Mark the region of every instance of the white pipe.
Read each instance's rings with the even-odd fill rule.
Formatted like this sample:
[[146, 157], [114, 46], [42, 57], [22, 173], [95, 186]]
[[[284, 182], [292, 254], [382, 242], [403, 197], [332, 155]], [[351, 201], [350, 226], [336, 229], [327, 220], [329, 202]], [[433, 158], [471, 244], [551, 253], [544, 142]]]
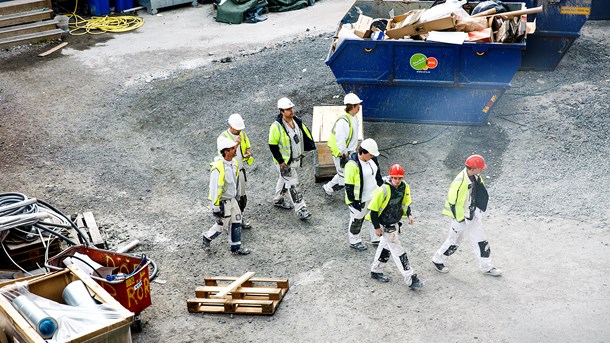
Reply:
[[136, 239], [136, 240], [133, 241], [124, 246], [117, 249], [116, 252], [120, 253], [124, 253], [132, 249], [136, 246], [139, 245], [140, 241]]

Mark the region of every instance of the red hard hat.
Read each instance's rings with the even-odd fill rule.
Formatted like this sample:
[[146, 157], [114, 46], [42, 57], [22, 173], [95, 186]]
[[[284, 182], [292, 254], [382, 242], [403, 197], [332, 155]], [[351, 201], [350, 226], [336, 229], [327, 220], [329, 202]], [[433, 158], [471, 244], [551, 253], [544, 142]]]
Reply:
[[389, 171], [389, 175], [392, 177], [404, 177], [404, 170], [399, 164], [396, 164], [392, 165]]
[[476, 154], [468, 157], [465, 163], [465, 165], [472, 169], [486, 169], [487, 167], [484, 158], [480, 155]]

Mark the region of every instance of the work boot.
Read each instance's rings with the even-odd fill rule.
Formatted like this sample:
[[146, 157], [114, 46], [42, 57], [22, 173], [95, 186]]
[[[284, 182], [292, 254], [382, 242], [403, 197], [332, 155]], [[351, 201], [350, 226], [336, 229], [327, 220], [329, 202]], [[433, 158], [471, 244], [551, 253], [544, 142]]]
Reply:
[[298, 218], [302, 220], [306, 220], [310, 218], [311, 217], [311, 213], [304, 207], [303, 206], [297, 213]]
[[275, 205], [273, 206], [279, 207], [285, 209], [291, 209], [294, 207], [289, 203], [291, 202], [286, 201], [284, 197], [281, 198], [277, 200], [274, 200], [273, 204]]
[[502, 275], [502, 271], [500, 269], [493, 267], [491, 269], [485, 272], [483, 272], [483, 274], [497, 277]]
[[252, 227], [250, 223], [248, 222], [244, 223], [242, 223], [242, 229], [246, 229], [247, 230], [252, 229]]
[[388, 277], [382, 273], [371, 272], [371, 278], [375, 279], [381, 282], [386, 283], [390, 281], [389, 277]]
[[325, 191], [326, 197], [327, 199], [332, 200], [332, 196], [334, 191], [332, 187], [328, 187], [328, 184], [324, 184], [323, 187], [324, 193]]
[[445, 265], [441, 263], [437, 263], [433, 262], [434, 266], [435, 266], [435, 270], [441, 273], [447, 273], [449, 272], [449, 268], [445, 266]]
[[246, 248], [241, 247], [237, 250], [232, 250], [231, 253], [233, 255], [246, 255], [250, 254], [251, 251], [250, 250]]
[[202, 241], [202, 245], [204, 250], [208, 250], [209, 249], [211, 244], [211, 240], [204, 236], [203, 234]]
[[417, 278], [417, 274], [413, 274], [411, 277], [411, 285], [408, 287], [414, 290], [419, 289], [423, 287], [423, 282], [419, 279]]
[[372, 245], [377, 247], [379, 245], [380, 241], [372, 241], [371, 243]]
[[367, 246], [363, 243], [361, 242], [357, 242], [359, 243], [350, 244], [350, 247], [353, 249], [361, 251], [366, 250], [367, 250]]

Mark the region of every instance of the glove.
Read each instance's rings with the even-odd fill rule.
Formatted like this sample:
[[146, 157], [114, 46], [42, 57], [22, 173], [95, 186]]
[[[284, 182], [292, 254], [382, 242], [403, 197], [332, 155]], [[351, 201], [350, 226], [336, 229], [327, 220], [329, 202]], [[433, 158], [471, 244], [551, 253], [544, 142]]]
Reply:
[[363, 210], [362, 209], [362, 205], [359, 201], [355, 201], [350, 204], [350, 205], [355, 209], [359, 211]]

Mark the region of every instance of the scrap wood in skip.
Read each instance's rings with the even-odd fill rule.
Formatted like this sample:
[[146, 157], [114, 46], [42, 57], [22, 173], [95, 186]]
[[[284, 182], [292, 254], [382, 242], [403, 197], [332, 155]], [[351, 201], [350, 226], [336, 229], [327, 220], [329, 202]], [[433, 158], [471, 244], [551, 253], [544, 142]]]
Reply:
[[[335, 175], [336, 171], [332, 155], [327, 143], [334, 125], [339, 116], [345, 114], [345, 106], [314, 106], [312, 124], [312, 136], [317, 148], [314, 158], [314, 166], [315, 182], [320, 182]], [[363, 141], [363, 129], [362, 106], [357, 114], [359, 125], [359, 129], [357, 133], [359, 142]]]
[[204, 276], [204, 286], [197, 287], [195, 291], [196, 298], [187, 299], [187, 308], [190, 313], [198, 313], [202, 312], [213, 313], [248, 314], [257, 314], [272, 315], [283, 298], [289, 287], [288, 279], [262, 278], [253, 278], [254, 272], [249, 272], [239, 277], [229, 276]]

